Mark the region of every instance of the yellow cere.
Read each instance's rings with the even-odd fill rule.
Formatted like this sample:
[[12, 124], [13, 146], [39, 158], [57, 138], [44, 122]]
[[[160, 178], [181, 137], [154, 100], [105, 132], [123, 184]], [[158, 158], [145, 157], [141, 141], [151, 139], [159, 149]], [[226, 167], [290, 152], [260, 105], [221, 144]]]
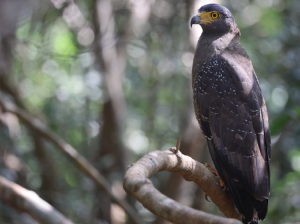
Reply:
[[209, 12], [204, 12], [198, 13], [198, 16], [200, 20], [200, 24], [206, 24], [210, 23], [214, 21], [220, 17], [219, 13], [216, 11], [213, 11]]

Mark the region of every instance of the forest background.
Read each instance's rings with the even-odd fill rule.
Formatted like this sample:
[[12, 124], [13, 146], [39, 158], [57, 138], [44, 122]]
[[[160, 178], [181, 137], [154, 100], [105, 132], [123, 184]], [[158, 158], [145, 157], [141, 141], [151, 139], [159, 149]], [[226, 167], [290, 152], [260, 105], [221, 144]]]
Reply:
[[[113, 193], [118, 199], [128, 201], [147, 224], [168, 223], [154, 215], [125, 193], [122, 186], [126, 166], [136, 161], [149, 151], [164, 150], [176, 145], [178, 137], [182, 135], [181, 152], [199, 161], [212, 164], [207, 147], [196, 120], [192, 106], [191, 81], [191, 67], [197, 40], [201, 33], [201, 28], [197, 26], [190, 27], [188, 22], [202, 4], [219, 3], [229, 8], [234, 16], [242, 34], [241, 41], [251, 59], [258, 77], [268, 108], [272, 139], [271, 190], [268, 215], [264, 223], [283, 223], [300, 221], [300, 46], [300, 5], [298, 0], [229, 0], [223, 1], [185, 0], [50, 0], [0, 0], [0, 102], [12, 103], [25, 112], [42, 121], [49, 130], [61, 137], [90, 162], [109, 182]], [[42, 134], [34, 129], [30, 123], [23, 122], [19, 115], [3, 110], [3, 104], [0, 111], [0, 175], [34, 192], [75, 223], [107, 224], [131, 223], [123, 209], [112, 201], [106, 192], [100, 190], [91, 179]], [[185, 181], [181, 176], [162, 171], [151, 178], [155, 187], [168, 196], [185, 205], [214, 214], [222, 215], [215, 205], [205, 200], [203, 191], [194, 183]], [[26, 213], [18, 211], [0, 199], [0, 223], [7, 224], [21, 223], [32, 224], [37, 222]]]

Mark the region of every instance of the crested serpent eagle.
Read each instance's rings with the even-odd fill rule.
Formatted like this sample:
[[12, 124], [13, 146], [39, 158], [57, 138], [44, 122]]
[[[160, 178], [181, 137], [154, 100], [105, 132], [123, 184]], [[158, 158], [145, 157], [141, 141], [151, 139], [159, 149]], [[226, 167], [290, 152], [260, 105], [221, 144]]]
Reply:
[[203, 30], [198, 42], [193, 61], [192, 78], [193, 98], [196, 117], [205, 136], [212, 159], [220, 177], [228, 188], [238, 210], [243, 216], [243, 222], [254, 224], [261, 220], [265, 219], [268, 208], [268, 200], [270, 189], [270, 176], [269, 163], [271, 155], [271, 144], [267, 110], [260, 86], [250, 59], [240, 42], [240, 32], [232, 14], [227, 8], [217, 4], [209, 4], [201, 7], [198, 12], [191, 20], [191, 25], [200, 24]]

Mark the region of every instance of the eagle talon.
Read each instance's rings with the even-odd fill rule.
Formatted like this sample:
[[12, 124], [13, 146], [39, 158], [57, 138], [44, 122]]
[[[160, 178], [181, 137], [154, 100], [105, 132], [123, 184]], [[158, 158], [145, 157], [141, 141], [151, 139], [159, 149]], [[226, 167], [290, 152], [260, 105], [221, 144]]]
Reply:
[[209, 202], [211, 202], [208, 198], [207, 194], [205, 194], [205, 200]]
[[211, 172], [217, 176], [218, 176], [220, 184], [221, 187], [225, 187], [226, 188], [225, 184], [219, 174], [217, 170], [212, 167], [207, 163], [205, 163], [205, 167], [207, 167]]
[[227, 188], [225, 184], [224, 185], [222, 192], [226, 191]]

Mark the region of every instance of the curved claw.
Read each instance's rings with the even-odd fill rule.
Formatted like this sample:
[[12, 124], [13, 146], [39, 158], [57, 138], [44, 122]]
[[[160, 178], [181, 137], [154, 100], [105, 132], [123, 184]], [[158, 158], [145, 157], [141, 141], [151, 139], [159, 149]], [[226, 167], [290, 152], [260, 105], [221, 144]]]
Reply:
[[224, 192], [227, 188], [225, 184], [224, 184], [222, 192]]
[[206, 201], [211, 202], [208, 198], [207, 194], [205, 194], [205, 197]]

